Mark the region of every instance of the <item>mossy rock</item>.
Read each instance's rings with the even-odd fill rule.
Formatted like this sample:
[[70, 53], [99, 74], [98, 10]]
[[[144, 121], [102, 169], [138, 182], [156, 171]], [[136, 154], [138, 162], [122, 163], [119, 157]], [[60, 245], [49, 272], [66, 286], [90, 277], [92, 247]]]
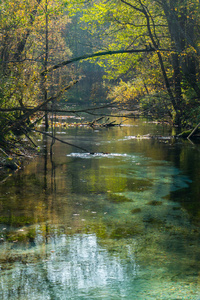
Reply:
[[148, 201], [147, 205], [157, 206], [162, 205], [162, 201], [159, 201], [153, 200], [149, 202]]
[[134, 236], [141, 233], [141, 228], [140, 230], [137, 226], [131, 225], [133, 226], [123, 226], [117, 227], [111, 231], [110, 238], [118, 239], [130, 237]]
[[154, 217], [149, 216], [145, 216], [143, 219], [143, 222], [148, 223], [150, 225], [157, 227], [163, 226], [165, 225], [165, 221], [162, 220]]
[[181, 207], [173, 207], [172, 209], [176, 211], [179, 210], [181, 210]]
[[128, 198], [122, 195], [118, 194], [108, 194], [108, 200], [114, 203], [120, 203], [127, 202], [131, 202], [131, 199]]
[[11, 225], [15, 227], [21, 227], [27, 225], [34, 224], [35, 222], [34, 218], [33, 217], [23, 216], [18, 216], [6, 217], [2, 216], [4, 217], [0, 217], [0, 223], [4, 223], [6, 225]]
[[131, 212], [132, 214], [139, 213], [142, 211], [140, 208], [134, 208], [136, 209], [132, 209]]
[[143, 192], [147, 190], [153, 186], [153, 182], [151, 180], [139, 179], [134, 179], [134, 180], [131, 178], [127, 178], [127, 187], [129, 191], [136, 192]]
[[84, 230], [84, 232], [88, 234], [89, 233], [94, 233], [95, 231], [96, 236], [103, 239], [107, 237], [108, 236], [107, 232], [107, 228], [106, 228], [105, 224], [101, 223], [89, 223], [91, 224], [87, 224]]
[[32, 241], [34, 240], [36, 236], [36, 232], [35, 228], [29, 228], [28, 230], [26, 229], [21, 231], [17, 231], [11, 232], [7, 234], [7, 241], [10, 242], [27, 242]]

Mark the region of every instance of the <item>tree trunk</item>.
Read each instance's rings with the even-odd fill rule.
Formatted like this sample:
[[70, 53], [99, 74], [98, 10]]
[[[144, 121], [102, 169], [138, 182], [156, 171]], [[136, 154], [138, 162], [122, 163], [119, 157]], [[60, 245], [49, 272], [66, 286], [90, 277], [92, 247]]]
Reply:
[[[169, 0], [169, 6], [166, 0], [162, 0], [162, 7], [164, 11], [168, 24], [169, 31], [171, 38], [172, 46], [174, 46], [176, 51], [178, 51], [180, 54], [184, 51], [190, 46], [196, 51], [198, 56], [198, 49], [195, 49], [194, 26], [194, 21], [187, 17], [189, 17], [186, 5], [186, 3], [184, 8], [182, 7], [178, 10], [180, 3], [176, 0]], [[180, 66], [182, 70], [186, 80], [196, 93], [199, 100], [200, 98], [200, 89], [197, 84], [196, 73], [197, 60], [193, 53], [188, 53], [187, 56], [180, 56], [180, 60], [177, 54], [172, 54], [173, 67], [174, 71], [174, 79], [175, 87], [176, 99], [180, 101], [180, 108], [182, 105], [181, 84], [180, 86], [181, 81]]]
[[[45, 3], [45, 54], [44, 67], [45, 71], [47, 71], [48, 63], [49, 49], [48, 32], [48, 0], [46, 0]], [[48, 92], [46, 87], [47, 75], [47, 74], [43, 77], [44, 81], [43, 83], [44, 95], [44, 102], [46, 102], [48, 98]], [[45, 116], [45, 130], [48, 130], [49, 126], [48, 118], [48, 114], [46, 111]], [[46, 110], [48, 108], [48, 104], [46, 104], [45, 107]]]

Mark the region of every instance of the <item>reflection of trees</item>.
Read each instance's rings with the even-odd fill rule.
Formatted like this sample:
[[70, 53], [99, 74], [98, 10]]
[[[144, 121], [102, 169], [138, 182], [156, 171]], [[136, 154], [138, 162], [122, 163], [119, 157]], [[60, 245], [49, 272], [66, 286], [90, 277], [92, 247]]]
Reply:
[[[9, 208], [9, 215], [33, 216], [31, 223], [40, 223], [40, 229], [36, 229], [36, 234], [34, 238], [35, 246], [23, 252], [23, 259], [13, 258], [10, 273], [6, 271], [1, 279], [5, 287], [3, 293], [5, 299], [16, 296], [24, 300], [26, 295], [31, 299], [42, 299], [46, 297], [52, 299], [76, 297], [79, 292], [83, 295], [87, 295], [94, 290], [97, 294], [106, 290], [111, 294], [110, 289], [114, 290], [120, 295], [125, 284], [129, 285], [130, 275], [135, 279], [137, 268], [133, 255], [129, 266], [118, 257], [121, 248], [113, 247], [112, 237], [116, 238], [116, 244], [128, 246], [127, 237], [134, 241], [139, 250], [136, 255], [145, 266], [149, 264], [157, 265], [157, 256], [162, 269], [163, 260], [167, 264], [166, 269], [175, 264], [171, 256], [175, 257], [178, 265], [182, 262], [181, 267], [184, 273], [186, 268], [191, 269], [191, 256], [196, 264], [198, 244], [197, 234], [193, 231], [187, 214], [174, 200], [187, 200], [188, 211], [191, 207], [192, 192], [189, 188], [184, 189], [185, 195], [189, 195], [189, 202], [180, 190], [188, 184], [188, 178], [183, 176], [180, 172], [180, 168], [186, 172], [195, 172], [192, 176], [196, 180], [193, 193], [197, 196], [199, 187], [197, 183], [198, 173], [198, 153], [191, 159], [194, 151], [185, 148], [179, 151], [168, 145], [152, 141], [132, 140], [120, 141], [120, 146], [112, 147], [105, 138], [106, 133], [100, 132], [100, 139], [110, 147], [112, 153], [127, 154], [123, 156], [103, 157], [90, 157], [86, 159], [66, 156], [69, 151], [63, 144], [55, 144], [56, 155], [50, 160], [45, 149], [44, 157], [34, 160], [22, 173], [18, 172], [15, 177], [9, 179], [1, 189], [3, 195], [9, 190], [9, 194], [2, 196], [5, 200], [0, 202], [2, 206], [2, 211], [5, 216]], [[115, 256], [110, 256], [106, 250], [98, 246], [95, 235], [71, 236], [66, 236], [66, 232], [70, 234], [84, 232], [89, 232], [101, 237], [104, 243], [110, 243], [115, 252]], [[98, 142], [98, 133], [87, 137], [86, 143]], [[124, 133], [119, 129], [115, 129], [113, 139], [122, 139]], [[170, 194], [172, 202], [166, 200], [165, 196], [169, 194], [172, 189], [177, 189], [177, 195]], [[197, 241], [195, 247], [187, 248], [192, 239]], [[63, 231], [58, 233], [56, 224], [63, 224]], [[126, 198], [131, 201], [117, 202]], [[127, 130], [126, 134], [131, 136], [132, 132]], [[179, 164], [174, 167], [176, 158]], [[113, 138], [109, 130], [109, 139]], [[131, 244], [131, 252], [135, 248]], [[92, 215], [93, 209], [96, 214]], [[196, 164], [191, 163], [195, 160]]]
[[[20, 300], [29, 297], [29, 299], [72, 299], [75, 297], [92, 294], [96, 297], [103, 292], [110, 294], [113, 292], [119, 295], [126, 293], [124, 284], [125, 284], [137, 277], [137, 267], [133, 255], [128, 265], [116, 255], [112, 256], [104, 249], [99, 246], [95, 235], [78, 235], [71, 237], [62, 234], [60, 237], [56, 236], [48, 245], [48, 254], [47, 258], [38, 262], [34, 261], [30, 261], [25, 265], [20, 263], [4, 276], [1, 277], [1, 283], [4, 288], [0, 294], [5, 300], [15, 296]], [[9, 292], [9, 286], [13, 287]]]

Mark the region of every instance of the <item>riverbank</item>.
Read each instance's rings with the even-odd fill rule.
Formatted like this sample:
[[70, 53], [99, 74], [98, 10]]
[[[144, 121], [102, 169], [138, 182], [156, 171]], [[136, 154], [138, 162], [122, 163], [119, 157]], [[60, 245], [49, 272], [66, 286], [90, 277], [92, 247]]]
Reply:
[[29, 162], [33, 159], [38, 155], [38, 151], [35, 151], [37, 150], [32, 148], [24, 149], [23, 150], [23, 155], [22, 153], [19, 155], [14, 154], [10, 154], [8, 155], [4, 150], [0, 148], [0, 183], [2, 183], [6, 181], [6, 179], [13, 175], [13, 174], [21, 169], [23, 169], [24, 164]]

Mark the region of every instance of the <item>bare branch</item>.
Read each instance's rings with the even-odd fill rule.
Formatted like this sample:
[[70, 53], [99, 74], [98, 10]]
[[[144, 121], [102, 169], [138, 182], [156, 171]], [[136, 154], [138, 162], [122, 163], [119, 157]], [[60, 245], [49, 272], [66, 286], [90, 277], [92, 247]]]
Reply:
[[[61, 112], [68, 113], [75, 113], [91, 111], [96, 110], [112, 107], [114, 106], [110, 103], [110, 104], [97, 107], [83, 109], [77, 110], [68, 110], [54, 109], [55, 112], [63, 113]], [[33, 109], [34, 108], [23, 107], [23, 109], [20, 107], [15, 107], [11, 108], [0, 108], [0, 112], [4, 112], [19, 111], [23, 110], [32, 111]], [[45, 111], [50, 112], [53, 110], [51, 109], [44, 109], [40, 108], [42, 109], [37, 109], [37, 111]], [[52, 101], [52, 98], [51, 99]]]
[[48, 132], [41, 131], [34, 129], [33, 132], [37, 132], [50, 137], [60, 142], [76, 148], [81, 150], [87, 153], [93, 154], [93, 153], [84, 148], [73, 144], [62, 140], [56, 137], [51, 135], [52, 134], [46, 133]]
[[[45, 71], [41, 72], [41, 76], [44, 76], [45, 74], [62, 67], [72, 63], [90, 58], [103, 56], [108, 55], [122, 54], [129, 53], [138, 53], [153, 52], [157, 50], [159, 50], [152, 47], [148, 49], [144, 48], [145, 49], [137, 49], [123, 50], [109, 51], [99, 52], [91, 54], [87, 54], [79, 57], [76, 57], [66, 61], [64, 61], [60, 63], [48, 68], [47, 71]], [[173, 50], [165, 49], [158, 49], [161, 51], [171, 51]]]
[[65, 91], [69, 89], [79, 81], [77, 80], [75, 80], [72, 82], [67, 86], [60, 91], [59, 92], [56, 96], [48, 98], [48, 99], [40, 104], [34, 108], [28, 111], [18, 120], [16, 120], [10, 124], [11, 125], [6, 128], [9, 131], [11, 128], [19, 126], [23, 124], [25, 120], [27, 120], [30, 116], [39, 111], [42, 110], [42, 106], [43, 107], [48, 103], [58, 99]]

